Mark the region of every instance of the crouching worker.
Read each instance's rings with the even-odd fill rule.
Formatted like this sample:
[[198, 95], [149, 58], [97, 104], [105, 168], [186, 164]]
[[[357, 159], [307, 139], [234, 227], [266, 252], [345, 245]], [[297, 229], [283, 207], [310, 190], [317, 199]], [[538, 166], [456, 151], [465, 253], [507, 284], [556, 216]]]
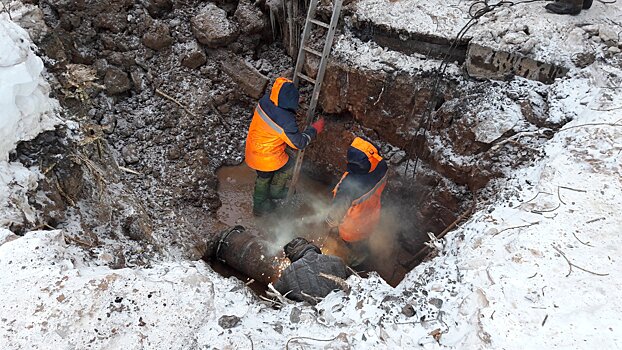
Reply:
[[332, 232], [336, 231], [350, 251], [346, 263], [351, 266], [356, 266], [363, 262], [368, 256], [368, 239], [373, 233], [380, 221], [381, 205], [381, 197], [386, 184], [388, 166], [385, 160], [380, 156], [376, 147], [367, 140], [357, 137], [351, 144], [347, 152], [347, 170], [343, 175], [340, 181], [333, 190], [333, 200], [326, 221]]
[[296, 112], [299, 106], [299, 92], [291, 80], [281, 77], [276, 79], [270, 92], [261, 98], [255, 109], [246, 140], [245, 158], [246, 164], [257, 172], [253, 197], [253, 212], [257, 217], [270, 212], [274, 207], [273, 199], [284, 199], [288, 192], [287, 183], [293, 172], [293, 161], [285, 151], [287, 146], [296, 149], [303, 149], [309, 145], [323, 129], [325, 121], [321, 118], [302, 132], [299, 131], [296, 121]]
[[335, 289], [340, 289], [339, 285], [335, 281], [339, 279], [345, 280], [350, 274], [344, 263], [339, 257], [328, 255], [323, 255], [318, 247], [305, 239], [300, 237], [294, 239], [284, 246], [284, 251], [291, 263], [282, 273], [280, 279], [273, 285], [277, 290], [291, 300], [300, 301], [306, 301], [311, 304], [315, 304], [318, 298], [323, 298]]

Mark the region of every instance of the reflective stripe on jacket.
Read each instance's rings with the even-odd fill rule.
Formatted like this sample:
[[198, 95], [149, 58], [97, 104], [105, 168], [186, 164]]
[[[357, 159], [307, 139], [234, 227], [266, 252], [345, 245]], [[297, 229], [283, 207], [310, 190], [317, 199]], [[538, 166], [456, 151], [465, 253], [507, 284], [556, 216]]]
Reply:
[[316, 131], [312, 126], [303, 132], [299, 132], [296, 122], [294, 110], [298, 105], [298, 92], [290, 80], [283, 78], [278, 78], [269, 94], [264, 95], [257, 105], [250, 125], [246, 141], [245, 160], [248, 166], [256, 170], [268, 172], [278, 170], [288, 162], [288, 156], [285, 151], [287, 145], [295, 149], [303, 149], [316, 137]]

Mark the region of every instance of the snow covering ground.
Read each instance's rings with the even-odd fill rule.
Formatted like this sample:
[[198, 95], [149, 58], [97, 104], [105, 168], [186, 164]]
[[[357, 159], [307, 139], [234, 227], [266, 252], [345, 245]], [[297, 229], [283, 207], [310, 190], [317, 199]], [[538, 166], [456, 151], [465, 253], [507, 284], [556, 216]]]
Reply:
[[[384, 48], [372, 41], [365, 42], [355, 37], [350, 33], [345, 33], [338, 37], [333, 46], [332, 55], [351, 65], [371, 70], [384, 70], [388, 72], [392, 72], [398, 67], [403, 71], [414, 75], [418, 72], [426, 71], [431, 72], [439, 66], [439, 60], [431, 60], [422, 55], [415, 54], [409, 55], [394, 51]], [[459, 67], [453, 64], [449, 64], [446, 72], [448, 76], [458, 76], [461, 72]]]
[[[290, 303], [277, 310], [260, 301], [241, 281], [216, 275], [203, 261], [153, 261], [150, 268], [115, 270], [93, 265], [78, 247], [66, 245], [62, 231], [30, 231], [24, 237], [15, 236], [8, 229], [12, 212], [2, 209], [0, 214], [0, 349], [274, 349], [274, 348], [397, 349], [419, 347], [427, 349], [622, 349], [622, 121], [618, 112], [622, 109], [622, 70], [598, 62], [582, 70], [575, 71], [550, 87], [563, 108], [551, 108], [552, 114], [573, 110], [578, 115], [543, 146], [546, 156], [529, 167], [516, 171], [491, 185], [498, 198], [494, 203], [478, 203], [478, 211], [464, 224], [447, 235], [444, 248], [438, 257], [413, 269], [396, 289], [389, 286], [377, 276], [363, 279], [353, 276], [348, 280], [351, 290], [333, 293], [314, 307]], [[26, 62], [37, 60], [28, 49], [27, 36], [4, 16], [0, 18], [0, 86], [4, 90], [11, 81], [28, 81], [29, 89], [19, 87], [8, 90], [14, 99], [2, 95], [2, 157], [0, 165], [0, 195], [4, 209], [15, 197], [27, 203], [26, 190], [20, 188], [36, 185], [37, 172], [5, 161], [18, 140], [32, 137], [52, 125], [47, 117], [55, 104], [42, 90], [27, 106], [29, 112], [20, 112], [17, 118], [5, 110], [24, 111], [25, 106], [18, 102], [24, 92], [46, 87], [42, 80], [40, 62], [29, 66]], [[21, 56], [8, 50], [19, 46]]]
[[[562, 16], [550, 13], [544, 9], [546, 1], [520, 1], [503, 1], [504, 5], [494, 9], [481, 17], [475, 26], [465, 33], [464, 38], [493, 49], [521, 53], [537, 60], [569, 67], [577, 54], [594, 51], [594, 46], [599, 46], [602, 42], [615, 41], [616, 45], [622, 41], [618, 33], [622, 32], [622, 7], [617, 1], [607, 4], [595, 0], [591, 8], [583, 11], [577, 16]], [[429, 35], [453, 40], [470, 20], [469, 10], [473, 4], [472, 13], [484, 7], [482, 2], [455, 0], [429, 0], [424, 2], [417, 0], [360, 0], [355, 3], [354, 14], [359, 21], [367, 21], [401, 31]], [[490, 1], [488, 5], [492, 6], [502, 1]], [[590, 36], [596, 34], [596, 40], [588, 40]]]

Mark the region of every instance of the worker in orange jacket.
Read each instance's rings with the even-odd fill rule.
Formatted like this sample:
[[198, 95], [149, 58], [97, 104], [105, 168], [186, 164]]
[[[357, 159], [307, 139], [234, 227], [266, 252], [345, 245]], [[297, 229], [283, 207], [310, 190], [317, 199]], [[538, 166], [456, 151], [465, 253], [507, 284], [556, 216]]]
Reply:
[[388, 166], [386, 162], [380, 155], [376, 147], [368, 141], [360, 137], [356, 137], [347, 151], [347, 170], [333, 190], [333, 200], [326, 221], [332, 232], [337, 230], [340, 238], [350, 250], [351, 254], [346, 260], [349, 265], [356, 265], [366, 258], [368, 247], [368, 239], [372, 235], [380, 220], [381, 206], [381, 197], [386, 184]]
[[283, 199], [288, 192], [287, 183], [293, 174], [293, 161], [285, 151], [287, 146], [296, 149], [303, 149], [309, 145], [324, 128], [324, 121], [322, 117], [302, 132], [299, 131], [296, 121], [296, 112], [299, 106], [299, 92], [291, 80], [279, 76], [274, 83], [271, 91], [263, 96], [258, 103], [255, 109], [246, 140], [245, 159], [247, 165], [257, 171], [253, 199], [253, 212], [255, 216], [260, 216], [272, 210], [275, 204], [271, 199]]

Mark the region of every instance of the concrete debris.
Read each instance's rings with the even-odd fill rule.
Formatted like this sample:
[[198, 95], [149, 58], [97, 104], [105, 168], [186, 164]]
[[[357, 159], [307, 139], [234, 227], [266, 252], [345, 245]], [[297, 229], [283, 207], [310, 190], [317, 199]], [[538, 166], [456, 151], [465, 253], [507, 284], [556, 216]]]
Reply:
[[616, 29], [611, 26], [604, 26], [604, 25], [599, 27], [599, 36], [606, 45], [611, 46], [617, 46], [619, 39], [619, 35], [617, 31], [616, 33]]
[[599, 25], [597, 24], [591, 24], [580, 27], [584, 30], [584, 31], [590, 35], [599, 35]]
[[234, 56], [232, 56], [221, 62], [221, 66], [224, 72], [230, 76], [246, 94], [256, 99], [262, 96], [268, 83], [268, 78], [257, 70], [252, 66], [243, 60]]

